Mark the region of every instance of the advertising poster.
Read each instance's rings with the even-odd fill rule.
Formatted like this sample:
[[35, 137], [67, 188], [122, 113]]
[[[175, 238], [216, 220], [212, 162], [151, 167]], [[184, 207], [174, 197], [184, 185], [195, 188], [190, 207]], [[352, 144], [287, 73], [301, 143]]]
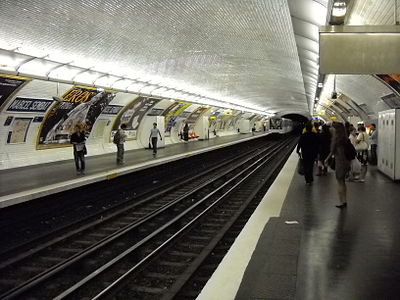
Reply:
[[0, 74], [0, 108], [5, 104], [7, 99], [11, 98], [11, 96], [15, 94], [19, 89], [23, 87], [23, 85], [27, 83], [31, 79], [27, 78], [14, 76], [4, 75]]
[[39, 99], [25, 98], [17, 97], [11, 104], [7, 109], [8, 112], [24, 112], [29, 113], [33, 112], [38, 113], [45, 113], [49, 108], [53, 102], [53, 100]]
[[11, 144], [22, 143], [26, 142], [26, 138], [30, 123], [31, 123], [32, 119], [33, 118], [15, 118], [12, 124], [10, 132], [11, 132], [7, 141], [7, 143]]
[[177, 101], [170, 106], [163, 112], [163, 116], [165, 116], [165, 132], [166, 136], [169, 136], [171, 131], [172, 127], [174, 127], [176, 123], [176, 119], [183, 113], [185, 109], [191, 105], [190, 103]]
[[125, 130], [127, 136], [127, 140], [131, 140], [136, 139], [138, 126], [145, 115], [150, 109], [160, 101], [160, 99], [153, 98], [147, 97], [139, 96], [123, 109], [119, 115], [116, 119], [113, 125], [111, 139], [115, 133], [118, 129], [120, 125], [124, 123], [128, 126]]
[[37, 149], [43, 149], [55, 147], [61, 147], [70, 146], [70, 135], [74, 132], [76, 125], [83, 126], [88, 136], [97, 118], [115, 96], [115, 94], [110, 91], [98, 90], [90, 87], [74, 86], [62, 96], [62, 102], [56, 102], [49, 111], [40, 129]]
[[388, 85], [399, 95], [400, 95], [400, 74], [392, 74], [388, 75], [384, 74], [379, 74], [381, 75], [376, 75], [376, 76]]
[[165, 109], [157, 108], [153, 108], [146, 114], [149, 116], [161, 116], [163, 114], [164, 110]]
[[186, 123], [188, 123], [188, 125], [193, 124], [195, 124], [197, 120], [198, 120], [201, 115], [209, 109], [208, 107], [198, 107], [197, 109], [192, 112], [186, 120]]

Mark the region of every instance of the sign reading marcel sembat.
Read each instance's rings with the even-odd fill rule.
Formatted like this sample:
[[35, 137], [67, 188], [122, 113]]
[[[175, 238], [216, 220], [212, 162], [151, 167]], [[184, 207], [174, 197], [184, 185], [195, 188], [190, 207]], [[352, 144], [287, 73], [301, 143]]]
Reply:
[[46, 112], [53, 102], [53, 100], [38, 99], [26, 98], [17, 97], [11, 104], [7, 109], [7, 111], [12, 112], [33, 112], [38, 113], [42, 112], [42, 113]]

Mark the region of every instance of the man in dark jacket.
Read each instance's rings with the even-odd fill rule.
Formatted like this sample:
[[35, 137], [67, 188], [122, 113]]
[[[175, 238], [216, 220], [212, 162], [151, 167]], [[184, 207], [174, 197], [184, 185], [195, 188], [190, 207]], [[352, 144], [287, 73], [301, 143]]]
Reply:
[[307, 123], [305, 127], [305, 132], [301, 136], [299, 142], [297, 146], [297, 153], [303, 158], [304, 174], [305, 180], [307, 185], [311, 185], [313, 181], [313, 166], [318, 154], [318, 138], [316, 133], [312, 131], [312, 127], [313, 127], [311, 123]]
[[85, 165], [85, 159], [86, 149], [85, 142], [86, 138], [85, 137], [85, 133], [78, 124], [75, 128], [75, 132], [71, 135], [70, 139], [70, 143], [73, 144], [74, 153], [74, 157], [77, 173], [79, 175], [84, 175]]

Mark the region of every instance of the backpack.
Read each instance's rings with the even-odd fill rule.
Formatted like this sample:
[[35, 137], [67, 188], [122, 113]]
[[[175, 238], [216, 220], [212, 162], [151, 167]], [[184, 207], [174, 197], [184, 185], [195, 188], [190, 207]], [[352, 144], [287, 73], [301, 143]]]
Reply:
[[352, 143], [351, 143], [349, 139], [345, 139], [347, 140], [344, 143], [344, 154], [347, 160], [351, 161], [352, 160], [356, 158], [356, 150]]
[[119, 144], [120, 142], [121, 137], [120, 132], [118, 129], [114, 136], [113, 141], [114, 144]]

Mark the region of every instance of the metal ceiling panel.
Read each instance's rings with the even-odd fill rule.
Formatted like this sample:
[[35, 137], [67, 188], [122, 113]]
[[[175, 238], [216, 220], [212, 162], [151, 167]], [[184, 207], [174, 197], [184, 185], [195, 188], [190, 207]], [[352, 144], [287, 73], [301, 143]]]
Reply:
[[[0, 45], [7, 45], [7, 49], [19, 47], [19, 51], [31, 54], [41, 53], [54, 60], [85, 68], [90, 68], [95, 76], [96, 71], [150, 82], [149, 84], [167, 87], [258, 109], [277, 111], [292, 110], [307, 110], [307, 105], [299, 58], [294, 37], [291, 17], [287, 0], [266, 1], [262, 0], [195, 0], [54, 0], [1, 0], [0, 5], [0, 16], [2, 23], [0, 34]], [[314, 15], [303, 10], [300, 17], [304, 18], [309, 15], [311, 23], [316, 23]], [[94, 75], [80, 81], [96, 81]], [[257, 97], [246, 97], [249, 92], [256, 93]], [[280, 103], [283, 98], [293, 101]], [[305, 34], [304, 27], [298, 30]]]
[[400, 27], [395, 25], [391, 26], [378, 26], [325, 26], [320, 28], [320, 72], [325, 74], [329, 73], [344, 74], [395, 74], [400, 71]]

